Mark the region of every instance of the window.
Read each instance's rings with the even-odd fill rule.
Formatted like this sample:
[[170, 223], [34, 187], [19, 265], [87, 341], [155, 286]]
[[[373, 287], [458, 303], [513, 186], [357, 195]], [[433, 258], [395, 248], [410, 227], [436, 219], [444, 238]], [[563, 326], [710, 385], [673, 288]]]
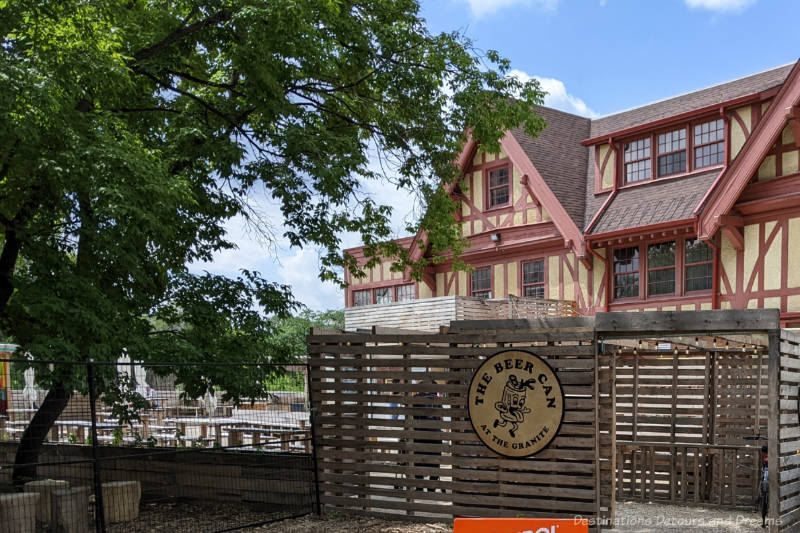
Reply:
[[545, 298], [545, 287], [544, 260], [528, 262], [522, 264], [523, 269], [522, 290], [524, 297], [541, 298]]
[[647, 265], [648, 277], [648, 295], [675, 294], [675, 241], [671, 241], [662, 243], [648, 245]]
[[507, 166], [489, 171], [489, 179], [488, 190], [489, 202], [488, 206], [491, 207], [501, 206], [509, 203], [509, 170]]
[[620, 298], [639, 297], [639, 247], [631, 247], [614, 250], [613, 257], [614, 279], [614, 298]]
[[371, 292], [368, 290], [359, 290], [353, 292], [353, 305], [358, 306], [369, 305], [371, 302]]
[[694, 140], [695, 168], [700, 168], [724, 163], [724, 121], [720, 119], [694, 125]]
[[686, 128], [658, 134], [658, 177], [661, 177], [686, 171]]
[[375, 304], [389, 303], [393, 302], [393, 287], [385, 287], [383, 288], [378, 288], [374, 290], [375, 294]]
[[712, 289], [712, 270], [713, 252], [711, 247], [697, 239], [687, 240], [685, 242], [685, 288], [686, 292]]
[[397, 286], [397, 298], [396, 298], [398, 302], [405, 301], [410, 301], [415, 300], [416, 291], [415, 290], [415, 285], [411, 284], [403, 285]]
[[650, 179], [651, 177], [651, 162], [650, 137], [645, 138], [624, 144], [625, 180], [626, 183], [630, 183]]
[[474, 270], [471, 277], [471, 295], [480, 298], [491, 298], [491, 266]]

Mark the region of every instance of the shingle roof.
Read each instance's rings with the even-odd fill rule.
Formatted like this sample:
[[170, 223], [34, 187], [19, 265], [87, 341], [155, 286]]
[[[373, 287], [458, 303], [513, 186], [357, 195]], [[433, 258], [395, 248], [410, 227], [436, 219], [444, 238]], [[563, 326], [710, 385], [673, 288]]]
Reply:
[[714, 86], [625, 111], [592, 120], [590, 138], [597, 137], [649, 122], [665, 118], [685, 112], [701, 108], [721, 102], [767, 90], [782, 84], [794, 65], [793, 63], [752, 75]]
[[511, 132], [553, 193], [557, 197], [564, 208], [579, 229], [583, 229], [585, 206], [584, 192], [587, 185], [584, 176], [588, 158], [588, 150], [579, 143], [590, 135], [590, 119], [545, 107], [537, 107], [536, 112], [545, 119], [547, 126], [534, 138], [527, 135], [519, 127]]
[[679, 179], [657, 180], [649, 184], [619, 189], [616, 195], [592, 229], [591, 234], [595, 235], [608, 232], [692, 218], [694, 210], [721, 171], [718, 167], [712, 171]]

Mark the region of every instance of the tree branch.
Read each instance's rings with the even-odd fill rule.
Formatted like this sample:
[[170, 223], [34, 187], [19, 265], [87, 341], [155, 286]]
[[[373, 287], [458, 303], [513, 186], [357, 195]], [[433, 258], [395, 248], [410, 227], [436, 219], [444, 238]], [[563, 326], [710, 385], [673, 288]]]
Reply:
[[187, 26], [182, 25], [159, 42], [152, 45], [137, 52], [133, 56], [136, 62], [140, 62], [153, 56], [172, 45], [197, 32], [221, 22], [228, 22], [232, 17], [234, 9], [226, 8], [207, 18]]

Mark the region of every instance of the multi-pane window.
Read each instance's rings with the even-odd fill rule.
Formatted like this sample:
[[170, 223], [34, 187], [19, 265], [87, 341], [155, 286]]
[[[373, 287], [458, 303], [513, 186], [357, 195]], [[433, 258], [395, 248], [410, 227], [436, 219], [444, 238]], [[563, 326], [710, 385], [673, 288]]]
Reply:
[[489, 171], [488, 196], [489, 194], [489, 207], [501, 206], [509, 203], [509, 171], [508, 166]]
[[684, 172], [686, 169], [686, 129], [682, 128], [673, 131], [662, 133], [658, 135], [658, 177]]
[[375, 294], [375, 304], [389, 303], [393, 302], [393, 287], [384, 287], [382, 288], [378, 288], [374, 290]]
[[415, 296], [416, 292], [415, 289], [415, 285], [411, 284], [403, 285], [397, 286], [397, 300], [398, 302], [415, 300]]
[[671, 241], [662, 243], [648, 245], [647, 265], [648, 275], [648, 295], [674, 294], [675, 290], [675, 253], [676, 245], [675, 241]]
[[524, 297], [539, 298], [544, 298], [545, 292], [545, 287], [544, 260], [528, 262], [523, 263], [523, 275], [522, 284]]
[[650, 137], [644, 138], [624, 144], [624, 158], [625, 182], [630, 183], [650, 179], [651, 177], [651, 154]]
[[483, 268], [478, 268], [473, 271], [471, 277], [471, 295], [480, 298], [491, 298], [491, 267], [487, 267]]
[[371, 305], [371, 292], [368, 290], [359, 290], [357, 291], [353, 291], [353, 305], [356, 306]]
[[639, 297], [639, 247], [628, 247], [630, 248], [615, 249], [613, 255], [614, 281], [614, 298], [620, 298]]
[[712, 289], [713, 256], [713, 252], [710, 246], [698, 239], [685, 240], [685, 288], [686, 292]]
[[724, 163], [724, 123], [723, 119], [718, 119], [700, 124], [694, 125], [694, 140], [695, 168], [699, 168]]

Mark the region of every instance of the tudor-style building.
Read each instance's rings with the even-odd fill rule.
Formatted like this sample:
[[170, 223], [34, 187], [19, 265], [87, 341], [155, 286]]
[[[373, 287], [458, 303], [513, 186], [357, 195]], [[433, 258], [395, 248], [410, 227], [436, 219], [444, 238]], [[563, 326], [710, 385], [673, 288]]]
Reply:
[[[461, 205], [459, 220], [471, 245], [462, 258], [475, 268], [472, 273], [452, 272], [450, 264], [429, 265], [423, 282], [416, 283], [401, 273], [391, 273], [388, 262], [369, 271], [365, 279], [350, 279], [345, 294], [346, 308], [456, 295], [489, 298], [524, 297], [574, 301], [582, 314], [608, 311], [779, 308], [784, 326], [800, 325], [800, 62], [595, 120], [543, 107], [536, 109], [548, 125], [535, 139], [518, 130], [509, 131], [501, 141], [501, 153], [487, 155], [469, 140], [457, 161], [464, 177], [451, 194]], [[417, 259], [426, 253], [423, 237], [401, 239]], [[348, 251], [360, 257], [360, 248]]]

